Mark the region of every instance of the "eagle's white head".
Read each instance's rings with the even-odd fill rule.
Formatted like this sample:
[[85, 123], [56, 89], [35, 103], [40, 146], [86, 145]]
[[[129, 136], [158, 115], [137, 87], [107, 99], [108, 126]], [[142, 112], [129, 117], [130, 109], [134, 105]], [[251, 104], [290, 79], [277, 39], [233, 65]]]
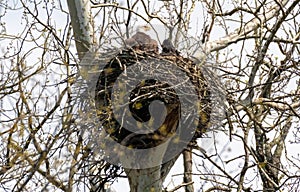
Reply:
[[141, 32], [146, 33], [151, 30], [151, 27], [148, 25], [140, 25], [136, 28], [136, 32]]
[[130, 38], [125, 40], [126, 47], [127, 46], [132, 48], [135, 50], [145, 51], [149, 52], [153, 52], [157, 53], [158, 51], [158, 46], [157, 41], [156, 41], [150, 37], [151, 36], [147, 34], [147, 31], [151, 30], [151, 27], [147, 25], [139, 25], [136, 29], [137, 32]]

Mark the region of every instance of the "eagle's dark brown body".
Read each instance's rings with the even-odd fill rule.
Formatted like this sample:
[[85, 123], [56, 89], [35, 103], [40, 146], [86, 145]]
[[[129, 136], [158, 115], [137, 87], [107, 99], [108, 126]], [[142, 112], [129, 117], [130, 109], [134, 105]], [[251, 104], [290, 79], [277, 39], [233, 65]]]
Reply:
[[125, 44], [126, 46], [131, 48], [135, 50], [135, 51], [139, 50], [142, 51], [158, 53], [158, 46], [157, 42], [148, 35], [142, 32], [138, 32], [130, 38], [125, 40]]
[[[201, 72], [200, 67], [196, 66], [191, 60], [181, 56], [174, 50], [169, 50], [160, 54], [157, 53], [157, 43], [150, 42], [155, 40], [139, 34], [125, 41], [128, 43], [139, 43], [137, 44], [130, 44], [131, 48], [123, 50], [107, 64], [101, 73], [98, 80], [96, 90], [96, 104], [103, 127], [106, 131], [114, 140], [123, 145], [135, 148], [148, 148], [156, 146], [164, 142], [176, 131], [180, 117], [181, 110], [179, 98], [176, 94], [175, 90], [170, 87], [167, 82], [163, 82], [153, 79], [145, 79], [132, 90], [129, 96], [129, 107], [130, 111], [137, 122], [147, 123], [150, 118], [149, 107], [150, 103], [156, 100], [163, 102], [167, 110], [167, 114], [163, 125], [158, 129], [151, 133], [145, 134], [137, 134], [130, 131], [121, 126], [119, 122], [115, 118], [111, 108], [112, 87], [117, 79], [129, 66], [138, 65], [140, 61], [153, 62], [151, 65], [155, 66], [156, 63], [161, 63], [166, 62], [175, 65], [185, 72], [190, 79], [198, 96], [199, 106], [199, 120], [191, 119], [191, 126], [197, 126], [197, 130], [193, 139], [199, 138], [208, 125], [210, 116], [209, 99], [210, 94], [205, 80]], [[142, 41], [150, 43], [148, 44], [140, 44]]]

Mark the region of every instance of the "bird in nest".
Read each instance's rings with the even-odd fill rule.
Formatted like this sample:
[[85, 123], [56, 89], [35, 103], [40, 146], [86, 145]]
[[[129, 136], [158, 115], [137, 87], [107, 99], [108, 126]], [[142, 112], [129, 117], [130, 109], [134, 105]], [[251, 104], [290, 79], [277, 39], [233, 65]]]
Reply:
[[136, 86], [129, 95], [129, 105], [130, 111], [137, 122], [145, 123], [150, 120], [151, 114], [149, 110], [151, 102], [158, 100], [162, 101], [166, 107], [167, 111], [165, 120], [161, 127], [151, 133], [145, 134], [136, 134], [124, 128], [115, 118], [111, 108], [112, 89], [116, 80], [129, 66], [138, 64], [141, 61], [149, 60], [149, 64], [154, 65], [157, 63], [163, 63], [162, 61], [174, 64], [187, 74], [197, 93], [199, 104], [197, 104], [199, 111], [199, 120], [191, 119], [191, 126], [198, 126], [193, 139], [198, 139], [208, 126], [211, 111], [210, 106], [210, 93], [207, 84], [199, 66], [195, 65], [193, 61], [180, 55], [180, 52], [176, 50], [169, 38], [163, 41], [161, 54], [158, 51], [158, 43], [144, 32], [149, 31], [149, 27], [145, 26], [139, 26], [136, 33], [130, 38], [125, 40], [125, 48], [117, 55], [109, 61], [100, 75], [96, 87], [96, 92], [95, 101], [102, 124], [107, 133], [115, 140], [123, 145], [135, 148], [149, 148], [154, 147], [166, 141], [176, 130], [180, 117], [180, 102], [176, 94], [175, 90], [168, 86], [167, 82], [162, 82], [155, 80], [145, 80]]
[[154, 53], [158, 54], [158, 45], [157, 41], [151, 38], [146, 32], [152, 29], [149, 26], [145, 25], [146, 26], [141, 26], [137, 27], [137, 32], [132, 37], [125, 40], [125, 45], [127, 48], [131, 48], [136, 51], [145, 51], [150, 53]]

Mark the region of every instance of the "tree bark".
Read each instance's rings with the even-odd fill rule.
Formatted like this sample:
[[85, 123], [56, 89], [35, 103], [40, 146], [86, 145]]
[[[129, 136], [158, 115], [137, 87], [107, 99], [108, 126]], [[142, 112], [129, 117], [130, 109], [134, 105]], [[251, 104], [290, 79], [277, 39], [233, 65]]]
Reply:
[[183, 153], [184, 167], [184, 177], [183, 179], [184, 183], [192, 183], [190, 184], [185, 186], [185, 191], [188, 192], [194, 192], [194, 188], [192, 182], [192, 151], [191, 147], [187, 147], [187, 149], [185, 149]]
[[[240, 28], [238, 28], [231, 33], [217, 40], [208, 42], [203, 45], [203, 50], [207, 53], [208, 53], [220, 50], [225, 48], [229, 45], [237, 42], [243, 39], [248, 35], [260, 27], [260, 24], [270, 20], [270, 19], [274, 18], [275, 15], [279, 13], [277, 12], [283, 7], [290, 1], [286, 0], [282, 0], [275, 3], [274, 4], [274, 5], [269, 8], [267, 12], [259, 13], [258, 12], [257, 16], [247, 23], [243, 28], [243, 30], [240, 30]], [[200, 55], [195, 58], [201, 58], [204, 56]], [[277, 6], [280, 2], [281, 6]]]
[[162, 191], [162, 181], [160, 175], [160, 166], [144, 169], [125, 169], [126, 174], [127, 174], [130, 186], [130, 191], [133, 192], [158, 192]]
[[71, 24], [72, 26], [75, 39], [76, 47], [79, 58], [81, 60], [85, 54], [85, 53], [89, 51], [92, 45], [93, 44], [97, 42], [93, 42], [92, 23], [92, 19], [90, 13], [90, 1], [88, 0], [67, 0], [69, 11], [71, 18]]

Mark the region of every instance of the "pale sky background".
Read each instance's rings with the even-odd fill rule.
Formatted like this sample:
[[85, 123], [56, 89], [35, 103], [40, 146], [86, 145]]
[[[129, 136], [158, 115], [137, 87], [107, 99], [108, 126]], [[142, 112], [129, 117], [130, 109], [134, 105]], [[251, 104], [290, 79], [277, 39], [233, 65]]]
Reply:
[[[224, 133], [221, 132], [217, 133], [210, 133], [211, 137], [214, 137], [217, 143], [217, 147], [220, 157], [215, 159], [217, 163], [221, 159], [230, 159], [230, 157], [239, 156], [242, 151], [243, 153], [243, 146], [237, 141], [229, 142], [229, 138]], [[18, 10], [20, 11], [7, 12], [4, 17], [0, 17], [0, 21], [6, 23], [6, 30], [7, 34], [13, 34], [17, 35], [22, 31], [20, 31], [26, 22], [25, 22], [20, 19], [22, 16], [22, 10]], [[181, 156], [172, 169], [164, 184], [169, 189], [173, 188], [182, 182], [182, 176], [171, 176], [178, 174], [183, 173], [182, 159]], [[113, 188], [117, 191], [123, 191], [121, 192], [129, 191], [129, 187], [127, 179], [119, 179], [113, 184]], [[290, 144], [289, 140], [293, 139], [291, 131], [286, 141], [287, 145], [286, 146], [289, 151], [288, 152], [290, 156], [296, 156], [299, 152], [299, 145], [294, 144]], [[56, 25], [58, 29], [61, 28], [63, 29], [66, 24], [67, 15], [62, 18], [60, 13], [60, 15], [54, 15], [52, 19]], [[215, 152], [213, 148], [213, 144], [211, 139], [203, 139], [199, 142], [203, 148], [207, 150], [208, 154], [212, 154]], [[201, 28], [203, 25], [204, 20], [199, 17], [192, 20], [192, 26], [197, 26]], [[238, 165], [236, 162], [233, 164], [223, 165], [227, 170], [238, 171]], [[217, 39], [225, 34], [217, 32], [219, 31], [215, 29], [211, 36], [212, 39]], [[198, 176], [194, 176], [194, 182], [195, 189], [199, 189], [201, 185], [200, 180]], [[3, 40], [1, 36], [0, 41], [0, 49], [5, 49], [5, 47], [11, 40]], [[157, 26], [157, 30], [159, 31], [159, 38], [163, 40], [165, 35], [163, 31], [160, 26]], [[241, 44], [237, 44], [231, 45], [229, 49], [234, 50], [240, 50]], [[193, 14], [202, 14], [203, 12], [200, 6], [197, 6]], [[3, 107], [7, 107], [11, 108], [9, 101], [0, 101], [3, 103], [0, 103]], [[201, 163], [203, 159], [198, 157], [194, 156], [194, 163]], [[194, 37], [197, 29], [192, 28], [190, 35]], [[232, 31], [238, 25], [233, 23], [230, 27], [229, 31]], [[274, 55], [279, 55], [279, 61], [282, 57], [277, 50], [274, 50]], [[248, 46], [250, 52], [253, 48], [253, 45], [247, 43], [246, 47]], [[32, 56], [33, 60], [35, 60], [38, 53], [33, 53]], [[248, 177], [255, 176], [254, 173], [248, 172]], [[153, 38], [154, 34], [153, 30], [149, 33]], [[25, 47], [30, 48], [31, 44], [25, 44]], [[228, 6], [228, 10], [230, 8], [229, 5], [223, 5], [224, 7]], [[195, 173], [199, 173], [196, 170], [196, 166], [194, 169]], [[19, 2], [16, 0], [14, 1], [10, 0], [10, 2]], [[198, 29], [199, 33], [200, 33], [202, 29]], [[291, 85], [291, 89], [294, 89], [293, 85]], [[253, 142], [251, 146], [256, 146]], [[178, 191], [184, 191], [182, 187], [182, 189]], [[0, 10], [1, 15], [3, 10]], [[58, 78], [57, 81], [61, 81]], [[213, 166], [210, 168], [214, 169]], [[255, 180], [253, 184], [255, 185]], [[2, 118], [0, 115], [0, 119]], [[252, 137], [253, 139], [253, 132]], [[204, 162], [208, 163], [207, 161]]]

